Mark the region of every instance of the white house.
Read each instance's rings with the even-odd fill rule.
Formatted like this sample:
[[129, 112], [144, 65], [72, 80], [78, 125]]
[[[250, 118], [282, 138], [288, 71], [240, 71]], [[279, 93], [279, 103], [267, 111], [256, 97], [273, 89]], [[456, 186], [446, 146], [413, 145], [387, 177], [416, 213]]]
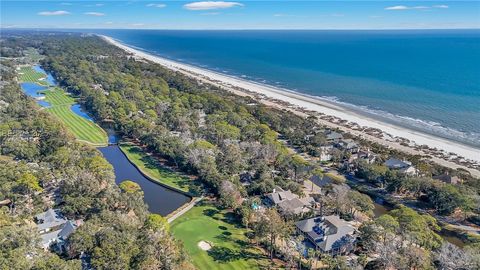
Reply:
[[385, 166], [392, 170], [395, 170], [403, 174], [411, 176], [417, 175], [418, 171], [414, 166], [412, 166], [411, 162], [397, 159], [393, 158], [391, 158], [384, 162]]

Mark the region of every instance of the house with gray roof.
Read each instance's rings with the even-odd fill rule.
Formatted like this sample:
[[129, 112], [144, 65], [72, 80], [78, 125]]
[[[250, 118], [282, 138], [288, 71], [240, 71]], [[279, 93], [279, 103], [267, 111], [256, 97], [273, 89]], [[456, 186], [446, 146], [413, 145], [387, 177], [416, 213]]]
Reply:
[[339, 133], [334, 131], [331, 131], [326, 134], [325, 134], [327, 142], [338, 142], [343, 139], [343, 135]]
[[53, 228], [58, 227], [68, 221], [63, 217], [58, 209], [48, 209], [48, 210], [35, 216], [35, 217], [37, 224], [38, 231], [41, 233], [45, 233], [49, 232]]
[[35, 219], [37, 223], [37, 229], [40, 235], [41, 244], [44, 249], [49, 249], [54, 243], [58, 250], [63, 252], [65, 240], [75, 231], [77, 227], [81, 225], [81, 220], [75, 221], [70, 221], [63, 217], [58, 209], [48, 209], [48, 210], [35, 216]]
[[299, 196], [293, 193], [289, 190], [285, 191], [281, 189], [278, 191], [277, 192], [277, 188], [273, 190], [273, 192], [266, 195], [267, 199], [269, 200], [272, 205], [276, 205], [283, 201], [287, 200], [291, 200], [298, 197]]
[[281, 213], [285, 215], [299, 215], [307, 212], [316, 204], [313, 198], [308, 196], [308, 197], [301, 198], [297, 195], [293, 193], [289, 190], [285, 191], [284, 190], [278, 191], [274, 190], [273, 192], [266, 195], [267, 200], [267, 204], [271, 206], [276, 206]]
[[395, 170], [403, 174], [412, 176], [417, 174], [418, 173], [417, 169], [413, 166], [412, 166], [411, 162], [397, 159], [395, 158], [391, 158], [384, 162], [385, 166], [392, 170]]
[[344, 254], [353, 250], [356, 237], [355, 236], [355, 229], [347, 222], [335, 215], [329, 215], [331, 216], [316, 217], [299, 221], [295, 223], [297, 232], [301, 234], [313, 244], [318, 249], [325, 253], [328, 253], [333, 255]]
[[462, 181], [459, 177], [450, 175], [449, 174], [448, 172], [441, 175], [431, 177], [437, 180], [443, 181], [442, 182], [450, 184], [454, 184], [454, 185], [462, 182]]
[[359, 147], [357, 143], [354, 140], [350, 139], [341, 139], [336, 145], [336, 147], [345, 151], [352, 153], [356, 153], [359, 151]]

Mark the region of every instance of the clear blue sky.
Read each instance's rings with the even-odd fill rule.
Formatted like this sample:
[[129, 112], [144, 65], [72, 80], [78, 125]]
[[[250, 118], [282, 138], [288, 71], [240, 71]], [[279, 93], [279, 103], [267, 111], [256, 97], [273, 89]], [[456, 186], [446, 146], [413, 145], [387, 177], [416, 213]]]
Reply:
[[117, 28], [160, 29], [406, 29], [429, 28], [445, 29], [450, 28], [480, 28], [480, 1], [474, 1], [372, 1], [214, 1], [206, 2], [184, 1], [65, 1], [15, 1], [1, 0], [1, 27], [6, 28]]

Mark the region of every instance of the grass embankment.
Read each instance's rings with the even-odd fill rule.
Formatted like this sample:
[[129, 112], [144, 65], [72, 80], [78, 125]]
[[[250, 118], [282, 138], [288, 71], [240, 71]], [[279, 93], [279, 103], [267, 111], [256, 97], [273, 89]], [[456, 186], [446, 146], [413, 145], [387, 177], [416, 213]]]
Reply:
[[130, 144], [120, 144], [121, 150], [127, 155], [128, 159], [138, 167], [143, 173], [151, 178], [151, 179], [168, 186], [188, 193], [194, 196], [198, 195], [195, 187], [196, 181], [180, 173], [172, 171], [163, 165], [154, 157], [149, 155], [143, 151], [140, 147]]
[[58, 117], [75, 136], [78, 139], [94, 145], [106, 145], [108, 142], [107, 134], [104, 130], [93, 122], [82, 117], [73, 112], [70, 107], [75, 103], [74, 99], [68, 95], [61, 88], [53, 87], [42, 92], [45, 94], [45, 101], [50, 102], [50, 107], [46, 108], [47, 111]]
[[[268, 257], [261, 250], [250, 243], [245, 235], [248, 231], [240, 226], [233, 213], [224, 210], [220, 210], [208, 202], [202, 202], [171, 223], [171, 230], [175, 237], [182, 241], [187, 252], [198, 269], [269, 269], [271, 266], [271, 262]], [[212, 245], [211, 249], [207, 251], [200, 248], [198, 245], [200, 241], [204, 241]]]
[[21, 67], [19, 71], [19, 80], [22, 82], [31, 82], [36, 83], [40, 85], [45, 86], [47, 85], [46, 78], [47, 76], [43, 73], [35, 71], [32, 67]]

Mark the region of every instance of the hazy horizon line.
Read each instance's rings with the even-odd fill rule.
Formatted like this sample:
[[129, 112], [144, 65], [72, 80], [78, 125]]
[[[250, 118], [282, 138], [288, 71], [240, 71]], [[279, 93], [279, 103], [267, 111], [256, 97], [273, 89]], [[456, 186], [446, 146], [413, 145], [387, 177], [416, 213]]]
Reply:
[[30, 27], [2, 27], [0, 24], [0, 29], [5, 30], [153, 30], [176, 31], [266, 31], [264, 30], [273, 31], [283, 31], [287, 30], [292, 31], [356, 31], [386, 31], [397, 30], [401, 31], [410, 30], [480, 30], [480, 27], [474, 28], [475, 27], [459, 28], [226, 28], [222, 29], [196, 28], [184, 28], [180, 29], [170, 28], [58, 28], [38, 27], [34, 28]]

